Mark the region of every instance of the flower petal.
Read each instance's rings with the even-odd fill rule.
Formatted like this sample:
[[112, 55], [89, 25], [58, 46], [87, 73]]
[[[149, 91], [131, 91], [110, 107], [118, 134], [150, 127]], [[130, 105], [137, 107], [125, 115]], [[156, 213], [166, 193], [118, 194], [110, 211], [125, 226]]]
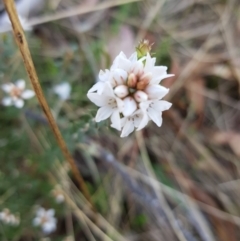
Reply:
[[124, 108], [122, 112], [125, 117], [128, 116], [129, 116], [137, 109], [137, 105], [135, 100], [133, 100], [135, 99], [131, 97], [127, 97], [123, 100], [124, 104]]
[[22, 99], [18, 99], [14, 101], [14, 103], [15, 107], [20, 108], [22, 108], [24, 105], [24, 101]]
[[88, 93], [87, 96], [94, 104], [100, 107], [101, 107], [107, 104], [108, 98], [102, 95], [100, 95], [96, 93]]
[[15, 86], [11, 83], [7, 83], [9, 84], [3, 84], [1, 87], [4, 92], [8, 93], [12, 92], [11, 91], [14, 87]]
[[151, 85], [147, 87], [146, 87], [145, 91], [148, 95], [149, 99], [160, 99], [164, 97], [169, 91], [170, 90], [162, 86], [158, 85]]
[[145, 73], [150, 72], [152, 72], [153, 69], [156, 61], [156, 58], [151, 58], [150, 54], [148, 53], [147, 53], [145, 65], [144, 67]]
[[143, 117], [143, 113], [142, 110], [137, 110], [137, 112], [136, 110], [132, 116], [134, 123], [134, 127], [138, 127], [141, 122]]
[[56, 229], [56, 223], [54, 222], [49, 222], [51, 221], [44, 223], [42, 226], [42, 231], [46, 234], [50, 234], [50, 233], [55, 231]]
[[149, 106], [153, 101], [151, 100], [149, 101], [145, 101], [140, 103], [139, 106], [140, 108], [143, 112], [146, 111]]
[[107, 69], [106, 68], [105, 73], [102, 69], [101, 71], [100, 69], [99, 76], [100, 81], [104, 82], [109, 80], [110, 75], [110, 71]]
[[131, 72], [132, 72], [136, 75], [137, 75], [141, 72], [143, 71], [143, 65], [142, 61], [138, 60], [140, 61], [138, 61], [132, 65], [129, 65], [133, 67], [129, 68]]
[[122, 69], [117, 69], [113, 70], [111, 78], [111, 82], [114, 87], [116, 86], [125, 84], [128, 75], [126, 71]]
[[23, 91], [23, 93], [21, 95], [22, 98], [25, 99], [29, 99], [33, 97], [34, 95], [35, 97], [35, 92], [31, 90], [27, 90]]
[[133, 121], [129, 118], [128, 117], [125, 123], [120, 137], [125, 137], [129, 135], [130, 133], [134, 131], [134, 125]]
[[54, 209], [50, 209], [46, 211], [46, 215], [50, 217], [53, 217], [55, 213], [55, 210]]
[[114, 60], [110, 70], [112, 70], [116, 68], [119, 68], [119, 62], [121, 62], [121, 59], [127, 59], [126, 55], [121, 51], [117, 57], [116, 55], [116, 58]]
[[138, 60], [137, 56], [137, 52], [134, 52], [129, 58], [130, 61], [132, 62], [136, 62]]
[[15, 84], [17, 88], [21, 89], [21, 90], [25, 89], [25, 84], [26, 86], [25, 81], [26, 80], [21, 79], [19, 80], [17, 80]]
[[111, 127], [112, 127], [120, 131], [121, 129], [121, 121], [119, 111], [114, 111], [112, 115], [111, 116], [111, 123], [112, 121]]
[[97, 91], [98, 94], [101, 95], [103, 91], [106, 84], [105, 82], [101, 81], [98, 82], [92, 86], [93, 87], [87, 92], [90, 93]]
[[148, 108], [147, 112], [150, 118], [156, 125], [160, 127], [162, 124], [162, 117], [161, 112], [159, 113], [152, 108], [150, 108], [152, 107]]
[[96, 122], [99, 122], [106, 119], [111, 116], [112, 112], [113, 114], [113, 109], [111, 107], [107, 106], [105, 106], [101, 107], [98, 111], [96, 116], [95, 119]]
[[143, 113], [142, 116], [138, 121], [140, 121], [136, 127], [137, 127], [137, 131], [141, 130], [142, 129], [148, 124], [149, 118], [147, 114], [145, 113]]
[[36, 215], [40, 217], [43, 217], [44, 216], [46, 211], [45, 210], [44, 208], [38, 208], [36, 212]]
[[2, 99], [2, 105], [7, 106], [9, 106], [13, 104], [12, 102], [12, 98], [10, 97], [6, 97]]
[[4, 220], [6, 216], [6, 213], [4, 212], [0, 212], [0, 220]]
[[174, 76], [174, 74], [167, 74], [167, 73], [160, 75], [156, 75], [154, 72], [154, 75], [152, 76], [154, 76], [150, 82], [151, 85], [155, 84], [159, 84], [163, 79], [168, 78]]
[[169, 109], [172, 105], [170, 102], [162, 100], [156, 100], [158, 101], [153, 101], [151, 105], [151, 107], [157, 111], [161, 112]]
[[32, 222], [34, 226], [39, 226], [41, 222], [41, 218], [37, 217], [35, 217]]
[[120, 113], [123, 112], [124, 108], [124, 103], [122, 99], [118, 98], [114, 99], [116, 100], [118, 109]]
[[113, 88], [110, 82], [106, 82], [105, 86], [104, 87], [101, 95], [103, 96], [114, 97], [115, 99], [115, 95], [113, 89]]
[[119, 57], [119, 61], [117, 67], [117, 68], [127, 71], [125, 72], [129, 72], [130, 69], [132, 65], [130, 60], [126, 59], [128, 58]]

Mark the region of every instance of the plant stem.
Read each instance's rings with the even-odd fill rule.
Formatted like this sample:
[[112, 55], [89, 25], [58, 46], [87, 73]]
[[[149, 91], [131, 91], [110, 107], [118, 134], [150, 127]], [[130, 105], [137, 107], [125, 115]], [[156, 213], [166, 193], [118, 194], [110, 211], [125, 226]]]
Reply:
[[33, 62], [25, 35], [17, 14], [14, 2], [14, 0], [3, 0], [5, 7], [12, 25], [14, 37], [22, 56], [23, 61], [30, 80], [41, 107], [46, 116], [46, 117], [53, 132], [56, 140], [65, 158], [70, 165], [73, 174], [76, 179], [83, 194], [88, 201], [93, 206], [89, 192], [82, 176], [81, 175], [69, 150], [54, 119], [47, 102], [45, 98], [40, 84], [38, 78]]

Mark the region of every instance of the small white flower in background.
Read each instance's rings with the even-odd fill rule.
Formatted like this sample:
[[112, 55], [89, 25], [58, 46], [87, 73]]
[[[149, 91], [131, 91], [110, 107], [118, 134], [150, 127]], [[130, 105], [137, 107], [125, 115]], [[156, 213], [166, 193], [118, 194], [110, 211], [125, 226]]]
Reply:
[[20, 222], [20, 218], [11, 213], [9, 209], [5, 209], [1, 212], [0, 213], [0, 221], [1, 221], [6, 224], [13, 226], [18, 226]]
[[12, 83], [4, 84], [1, 86], [2, 90], [8, 94], [10, 96], [2, 98], [2, 104], [5, 106], [9, 106], [13, 105], [18, 108], [22, 108], [24, 105], [24, 99], [28, 99], [32, 98], [35, 94], [34, 91], [25, 89], [25, 81], [23, 80], [19, 80], [14, 84]]
[[53, 89], [54, 93], [58, 95], [60, 99], [65, 100], [67, 100], [70, 96], [71, 91], [71, 87], [69, 83], [65, 82], [62, 83], [55, 86], [54, 87]]
[[125, 137], [135, 130], [140, 130], [146, 126], [151, 119], [159, 128], [162, 124], [162, 112], [169, 109], [171, 107], [171, 103], [161, 100], [170, 90], [160, 85], [160, 82], [164, 79], [173, 76], [172, 74], [167, 74], [167, 67], [163, 66], [155, 66], [156, 58], [152, 58], [150, 55], [151, 46], [148, 41], [144, 40], [139, 45], [134, 53], [128, 59], [122, 51], [114, 60], [110, 70], [100, 71], [99, 76], [99, 80], [88, 92], [87, 96], [94, 104], [100, 107], [95, 118], [96, 123], [111, 117], [111, 127], [122, 131], [121, 137]]
[[61, 187], [57, 185], [54, 189], [53, 191], [52, 189], [52, 195], [54, 196], [57, 203], [61, 203], [64, 202], [65, 198], [60, 188]]
[[40, 226], [44, 234], [49, 234], [55, 231], [56, 229], [57, 219], [53, 216], [55, 215], [55, 211], [53, 209], [45, 210], [45, 209], [41, 207], [36, 212], [36, 216], [33, 220], [33, 225], [36, 226]]

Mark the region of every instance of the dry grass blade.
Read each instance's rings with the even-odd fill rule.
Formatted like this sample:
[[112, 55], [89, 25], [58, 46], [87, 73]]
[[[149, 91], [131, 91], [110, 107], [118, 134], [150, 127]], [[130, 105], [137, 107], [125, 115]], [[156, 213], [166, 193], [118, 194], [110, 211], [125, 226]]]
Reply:
[[113, 241], [114, 240], [108, 237], [110, 236], [108, 236], [95, 224], [80, 210], [76, 204], [71, 198], [66, 195], [66, 201], [72, 209], [75, 215], [82, 223], [86, 222], [86, 223], [99, 238], [103, 240], [109, 241]]
[[190, 75], [191, 74], [199, 68], [199, 64], [204, 62], [202, 60], [208, 59], [207, 58], [207, 53], [209, 50], [211, 45], [215, 45], [216, 41], [213, 36], [218, 29], [221, 28], [219, 25], [221, 26], [221, 22], [228, 16], [228, 12], [226, 7], [222, 14], [219, 18], [219, 23], [215, 25], [213, 29], [212, 28], [205, 41], [202, 45], [196, 52], [193, 56], [192, 59], [185, 67], [182, 71], [178, 78], [175, 82], [171, 89], [171, 91], [168, 95], [166, 99], [171, 99], [177, 92], [180, 88], [184, 86], [186, 80]]
[[[124, 170], [124, 166], [120, 164], [110, 152], [103, 150], [98, 144], [94, 145], [92, 142], [90, 153], [91, 152], [93, 156], [96, 156], [102, 160], [106, 166], [114, 168], [115, 170], [122, 178], [127, 185], [127, 186], [136, 197], [137, 197], [138, 201], [148, 208], [154, 215], [158, 223], [158, 226], [164, 229], [163, 232], [165, 239], [173, 240], [176, 236], [179, 240], [184, 241], [191, 240], [184, 236], [185, 229], [183, 231], [176, 221], [172, 212], [161, 192], [159, 194], [159, 190], [160, 189], [156, 190], [154, 185], [151, 185], [152, 190], [155, 193], [149, 193], [140, 186], [135, 179]], [[151, 180], [155, 180], [152, 177]], [[174, 233], [171, 231], [174, 230]]]
[[[88, 223], [84, 218], [85, 221], [89, 228], [93, 225], [96, 226], [93, 230], [92, 228], [92, 233], [95, 233], [95, 229], [98, 230], [98, 228], [101, 230], [105, 230], [104, 234], [100, 232], [100, 235], [106, 235], [105, 233], [112, 235], [115, 239], [113, 240], [118, 241], [127, 241], [124, 236], [116, 230], [114, 226], [110, 223], [99, 213], [94, 212], [90, 209], [89, 205], [86, 201], [82, 194], [69, 177], [68, 174], [68, 169], [65, 165], [61, 164], [59, 161], [55, 163], [55, 168], [53, 169], [53, 173], [49, 173], [50, 178], [57, 184], [61, 183], [62, 185], [62, 191], [66, 197], [74, 203], [74, 207], [75, 207], [81, 211], [89, 219]], [[71, 208], [73, 204], [67, 202]], [[92, 222], [91, 220], [95, 221], [96, 219], [97, 223]]]
[[78, 182], [81, 189], [84, 195], [91, 204], [91, 198], [87, 188], [83, 179], [79, 171], [69, 150], [53, 117], [47, 102], [42, 91], [34, 65], [32, 59], [28, 46], [28, 44], [24, 34], [23, 29], [19, 20], [13, 0], [4, 0], [5, 7], [11, 21], [13, 29], [14, 37], [21, 53], [25, 66], [27, 72], [30, 80], [39, 102], [48, 120], [50, 126], [53, 132], [58, 144], [61, 149], [64, 156], [69, 163], [71, 167], [73, 173]]
[[144, 38], [144, 37], [146, 34], [146, 29], [148, 29], [151, 24], [156, 16], [160, 11], [165, 2], [165, 0], [158, 0], [156, 4], [153, 4], [151, 8], [149, 9], [148, 14], [145, 19], [143, 23], [142, 22], [141, 30], [140, 30], [136, 39], [139, 41]]
[[84, 7], [80, 5], [81, 6], [76, 7], [73, 9], [63, 11], [55, 14], [51, 14], [50, 16], [45, 16], [34, 19], [32, 19], [29, 23], [30, 26], [36, 25], [48, 22], [50, 22], [66, 18], [71, 17], [82, 14], [90, 13], [90, 12], [102, 10], [113, 7], [129, 3], [141, 1], [142, 0], [123, 0], [119, 1], [112, 1], [104, 2], [95, 6], [96, 7], [90, 6], [88, 6]]
[[[180, 241], [187, 241], [186, 237], [185, 237], [183, 232], [179, 226], [176, 222], [174, 215], [167, 202], [163, 194], [161, 189], [157, 192], [154, 186], [155, 185], [150, 184], [157, 196], [161, 204], [170, 224], [176, 235]], [[142, 135], [142, 132], [138, 131], [140, 132], [136, 132], [136, 138], [141, 154], [143, 162], [148, 174], [152, 179], [156, 179], [153, 169], [151, 165], [144, 141], [144, 139]]]
[[209, 205], [202, 202], [198, 201], [187, 195], [164, 184], [156, 180], [137, 171], [131, 168], [122, 167], [125, 169], [123, 170], [125, 170], [133, 176], [139, 178], [150, 185], [154, 184], [157, 189], [162, 189], [165, 194], [173, 198], [174, 199], [178, 199], [182, 201], [184, 204], [186, 199], [190, 202], [196, 203], [202, 210], [221, 219], [226, 220], [240, 226], [240, 217], [232, 215], [229, 214]]

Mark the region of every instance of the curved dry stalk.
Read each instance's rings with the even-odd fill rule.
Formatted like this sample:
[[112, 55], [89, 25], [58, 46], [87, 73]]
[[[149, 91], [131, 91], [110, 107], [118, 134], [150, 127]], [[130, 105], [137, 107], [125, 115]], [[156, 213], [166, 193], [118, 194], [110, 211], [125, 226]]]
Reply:
[[3, 0], [4, 4], [10, 20], [12, 24], [14, 37], [22, 56], [26, 70], [41, 107], [46, 116], [50, 126], [54, 134], [56, 140], [64, 156], [70, 165], [72, 171], [74, 176], [78, 182], [79, 186], [83, 193], [85, 197], [91, 204], [93, 208], [90, 195], [87, 188], [83, 178], [80, 173], [69, 150], [54, 119], [47, 102], [45, 98], [40, 84], [38, 78], [32, 59], [26, 38], [22, 27], [17, 14], [14, 2], [13, 0]]

